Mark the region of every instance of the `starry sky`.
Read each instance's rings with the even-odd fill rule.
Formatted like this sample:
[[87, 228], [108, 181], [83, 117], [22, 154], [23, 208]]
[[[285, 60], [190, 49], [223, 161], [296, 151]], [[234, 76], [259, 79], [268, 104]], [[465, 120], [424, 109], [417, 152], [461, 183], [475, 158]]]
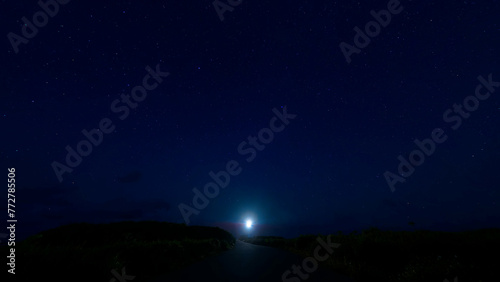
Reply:
[[[20, 239], [46, 229], [74, 222], [102, 223], [129, 220], [156, 220], [221, 227], [236, 234], [275, 235], [289, 237], [310, 233], [362, 230], [371, 227], [394, 230], [428, 229], [453, 231], [499, 226], [500, 97], [499, 1], [310, 1], [263, 2], [249, 1], [58, 1], [42, 6], [35, 1], [0, 1], [0, 28], [4, 36], [1, 47], [0, 160], [6, 177], [8, 168], [16, 168], [16, 202], [17, 234]], [[7, 220], [7, 193], [4, 189], [1, 210]], [[221, 184], [229, 174], [228, 185], [217, 185], [210, 175], [219, 174]], [[254, 221], [252, 229], [244, 229], [246, 218]], [[414, 165], [397, 168], [411, 157]]]

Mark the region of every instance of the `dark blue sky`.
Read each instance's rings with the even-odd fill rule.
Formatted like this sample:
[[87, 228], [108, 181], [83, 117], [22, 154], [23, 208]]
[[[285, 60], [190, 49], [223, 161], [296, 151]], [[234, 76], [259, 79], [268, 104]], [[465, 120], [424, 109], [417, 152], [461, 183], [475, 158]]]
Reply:
[[[475, 2], [467, 1], [370, 1], [293, 1], [266, 3], [243, 1], [225, 14], [222, 22], [211, 1], [150, 1], [138, 3], [131, 1], [74, 1], [49, 7], [54, 15], [33, 35], [14, 45], [9, 41], [15, 36], [18, 41], [29, 28], [22, 18], [33, 21], [33, 15], [43, 9], [34, 1], [1, 1], [0, 28], [4, 36], [1, 52], [2, 101], [0, 108], [2, 135], [0, 158], [3, 168], [16, 167], [16, 213], [19, 237], [71, 222], [107, 222], [127, 220], [153, 220], [185, 222], [178, 206], [183, 203], [193, 208], [194, 186], [201, 191], [211, 180], [209, 173], [223, 171], [230, 160], [237, 161], [241, 170], [197, 215], [190, 215], [190, 224], [222, 226], [239, 235], [248, 216], [256, 221], [251, 233], [290, 236], [305, 233], [360, 230], [372, 226], [392, 230], [412, 229], [408, 222], [415, 222], [415, 229], [458, 230], [499, 226], [500, 97], [500, 75], [498, 1]], [[432, 130], [441, 128], [446, 137], [403, 183], [396, 183], [393, 193], [384, 175], [388, 171], [398, 176], [399, 154], [406, 159], [417, 147], [413, 140], [432, 139]], [[101, 142], [59, 181], [52, 162], [66, 165], [66, 145], [75, 149], [84, 136], [81, 131], [98, 128], [103, 120], [110, 122]], [[247, 162], [248, 154], [239, 154], [238, 146], [267, 127], [275, 114], [272, 110], [297, 115], [261, 150], [256, 150], [255, 158]], [[357, 53], [351, 53], [349, 64], [339, 45], [343, 42], [354, 47], [357, 27], [364, 31], [366, 24], [375, 19], [370, 10], [382, 15], [389, 5], [395, 12], [388, 23]], [[155, 85], [140, 102], [127, 104], [120, 95], [142, 94], [134, 87], [143, 85], [147, 67], [169, 75], [146, 78], [148, 85]], [[489, 78], [491, 86], [485, 87], [477, 77]], [[461, 114], [457, 107], [465, 102]]]

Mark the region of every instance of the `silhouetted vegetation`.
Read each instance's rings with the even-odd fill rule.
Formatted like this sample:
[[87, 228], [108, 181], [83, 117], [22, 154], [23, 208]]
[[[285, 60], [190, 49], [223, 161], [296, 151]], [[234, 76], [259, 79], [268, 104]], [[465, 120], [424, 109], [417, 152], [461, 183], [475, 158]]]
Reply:
[[[121, 274], [124, 266], [128, 275], [135, 276], [134, 282], [143, 281], [181, 268], [202, 259], [233, 247], [236, 239], [228, 232], [219, 228], [186, 225], [163, 222], [144, 221], [146, 222], [124, 222], [105, 224], [90, 224], [84, 223], [67, 225], [42, 232], [16, 244], [16, 276], [30, 275], [18, 281], [34, 281], [47, 278], [52, 281], [109, 281], [113, 278], [112, 269]], [[2, 253], [7, 255], [7, 247], [2, 247]]]
[[[457, 276], [459, 281], [475, 281], [479, 282], [498, 281], [499, 275], [496, 271], [499, 260], [497, 256], [500, 250], [500, 229], [487, 229], [474, 231], [460, 232], [414, 231], [382, 231], [376, 228], [372, 228], [359, 233], [355, 232], [345, 235], [340, 232], [331, 235], [330, 242], [341, 244], [326, 261], [319, 263], [324, 267], [329, 268], [353, 278], [357, 281], [403, 281], [407, 282], [452, 280]], [[326, 243], [328, 236], [318, 235], [304, 235], [297, 238], [287, 239], [276, 237], [240, 237], [240, 240], [250, 243], [281, 248], [306, 257], [313, 256], [314, 249], [318, 246], [317, 237], [321, 236]]]

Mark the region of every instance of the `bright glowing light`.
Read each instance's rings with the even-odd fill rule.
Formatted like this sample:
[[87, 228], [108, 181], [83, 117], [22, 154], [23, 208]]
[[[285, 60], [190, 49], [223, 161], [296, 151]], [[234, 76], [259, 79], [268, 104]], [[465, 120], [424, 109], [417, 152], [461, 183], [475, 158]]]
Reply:
[[252, 220], [247, 220], [246, 222], [246, 226], [247, 228], [251, 228], [253, 223]]

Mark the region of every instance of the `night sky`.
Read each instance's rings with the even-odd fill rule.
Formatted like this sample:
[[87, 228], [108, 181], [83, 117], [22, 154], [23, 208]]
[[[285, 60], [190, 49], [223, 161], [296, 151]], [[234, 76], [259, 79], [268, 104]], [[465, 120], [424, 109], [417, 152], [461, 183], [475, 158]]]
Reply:
[[[18, 239], [65, 224], [79, 222], [97, 223], [152, 220], [222, 227], [236, 234], [292, 236], [308, 233], [347, 232], [374, 227], [392, 230], [428, 229], [453, 231], [500, 226], [500, 130], [500, 34], [498, 1], [263, 1], [57, 1], [43, 9], [36, 1], [0, 1], [0, 28], [4, 37], [1, 49], [0, 158], [5, 179], [10, 167], [16, 170], [16, 211]], [[7, 220], [7, 192], [5, 188], [1, 210]], [[253, 228], [245, 229], [245, 219], [253, 219]], [[411, 152], [413, 170], [399, 163], [409, 162]], [[220, 175], [217, 185], [209, 173]], [[207, 186], [209, 197], [199, 195]]]

